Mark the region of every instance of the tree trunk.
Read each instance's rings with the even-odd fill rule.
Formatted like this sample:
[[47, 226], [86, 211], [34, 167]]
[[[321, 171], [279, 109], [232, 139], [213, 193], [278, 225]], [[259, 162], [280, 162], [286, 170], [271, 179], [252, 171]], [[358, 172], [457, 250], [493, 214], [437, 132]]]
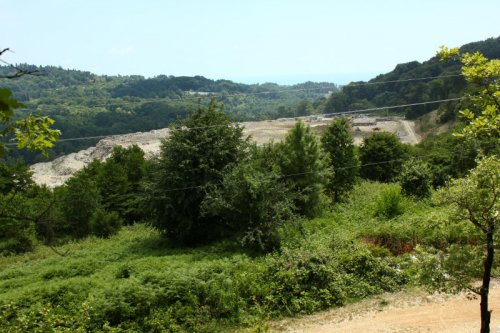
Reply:
[[491, 311], [488, 310], [488, 302], [489, 288], [491, 276], [491, 273], [494, 255], [493, 236], [493, 231], [490, 231], [486, 234], [487, 238], [487, 252], [486, 257], [484, 261], [484, 268], [482, 285], [480, 293], [481, 297], [480, 309], [481, 311], [481, 329], [480, 333], [490, 333], [490, 325]]

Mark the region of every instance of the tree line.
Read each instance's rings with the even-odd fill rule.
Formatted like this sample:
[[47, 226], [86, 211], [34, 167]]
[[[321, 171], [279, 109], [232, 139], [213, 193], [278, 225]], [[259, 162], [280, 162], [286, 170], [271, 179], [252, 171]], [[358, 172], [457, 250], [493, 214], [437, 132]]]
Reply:
[[122, 225], [143, 222], [149, 223], [160, 231], [172, 244], [195, 245], [227, 237], [236, 237], [247, 247], [261, 251], [268, 251], [279, 247], [278, 229], [284, 224], [302, 217], [314, 217], [329, 207], [330, 203], [345, 200], [359, 177], [380, 182], [400, 181], [404, 193], [421, 198], [427, 196], [432, 187], [442, 186], [447, 179], [461, 176], [475, 166], [478, 147], [491, 155], [500, 148], [489, 140], [473, 140], [466, 143], [448, 134], [431, 137], [415, 147], [402, 144], [393, 133], [376, 133], [365, 138], [361, 147], [354, 146], [349, 121], [342, 117], [333, 121], [319, 139], [306, 123], [298, 121], [282, 142], [272, 142], [259, 147], [243, 136], [241, 127], [234, 124], [224, 112], [222, 104], [214, 100], [207, 106], [191, 111], [188, 117], [175, 123], [171, 128], [171, 135], [162, 141], [160, 156], [145, 161], [143, 151], [136, 146], [115, 148], [110, 158], [105, 161], [95, 160], [61, 186], [53, 190], [33, 183], [27, 167], [21, 163], [2, 164], [2, 233], [1, 248], [4, 253], [30, 251], [38, 240], [52, 245], [71, 239], [78, 239], [91, 235], [107, 237], [118, 231]]

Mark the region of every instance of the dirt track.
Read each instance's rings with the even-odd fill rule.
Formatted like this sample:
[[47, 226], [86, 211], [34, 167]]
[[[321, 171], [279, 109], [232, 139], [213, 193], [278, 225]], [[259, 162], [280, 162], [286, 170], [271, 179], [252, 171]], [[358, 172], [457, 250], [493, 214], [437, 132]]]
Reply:
[[[271, 332], [318, 333], [351, 332], [392, 333], [406, 332], [447, 333], [460, 333], [479, 332], [480, 325], [479, 306], [479, 299], [469, 300], [465, 294], [451, 296], [439, 295], [427, 295], [421, 292], [413, 292], [380, 296], [344, 307], [315, 315], [272, 323]], [[492, 333], [500, 332], [500, 282], [496, 280], [490, 293], [490, 307], [493, 311], [490, 328]]]

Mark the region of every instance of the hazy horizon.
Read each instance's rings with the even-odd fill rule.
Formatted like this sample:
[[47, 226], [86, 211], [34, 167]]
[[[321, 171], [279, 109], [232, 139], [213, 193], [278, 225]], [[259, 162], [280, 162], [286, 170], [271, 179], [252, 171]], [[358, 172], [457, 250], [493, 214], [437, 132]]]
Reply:
[[158, 75], [191, 76], [198, 75], [215, 79], [221, 78], [247, 83], [272, 81], [283, 84], [292, 84], [305, 81], [330, 81], [340, 84], [367, 79], [392, 70], [396, 64], [414, 61], [424, 61], [434, 56], [440, 44], [454, 47], [499, 35], [497, 15], [500, 10], [500, 1], [486, 0], [473, 6], [466, 0], [414, 1], [381, 0], [376, 2], [321, 0], [304, 1], [292, 0], [255, 0], [251, 2], [186, 0], [181, 2], [152, 0], [145, 2], [109, 0], [105, 1], [84, 0], [0, 0], [0, 17], [5, 31], [0, 42], [0, 48], [10, 47], [15, 53], [2, 54], [2, 60], [12, 63], [23, 63], [60, 66], [109, 75], [139, 75], [150, 77]]

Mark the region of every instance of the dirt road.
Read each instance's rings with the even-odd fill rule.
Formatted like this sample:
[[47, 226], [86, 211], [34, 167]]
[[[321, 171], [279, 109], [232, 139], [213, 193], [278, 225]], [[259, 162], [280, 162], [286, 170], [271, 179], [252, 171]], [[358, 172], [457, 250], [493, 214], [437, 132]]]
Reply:
[[406, 131], [408, 137], [408, 141], [412, 144], [417, 144], [419, 141], [420, 143], [420, 137], [415, 133], [414, 129], [415, 123], [407, 120], [401, 120], [401, 122], [403, 125]]
[[[464, 294], [451, 296], [437, 295], [427, 295], [422, 292], [413, 292], [380, 296], [341, 308], [315, 315], [272, 323], [271, 328], [272, 332], [317, 333], [352, 332], [389, 333], [411, 332], [442, 333], [460, 333], [479, 332], [480, 327], [479, 304], [479, 299], [469, 300]], [[496, 280], [490, 293], [490, 307], [493, 311], [492, 315], [491, 332], [495, 333], [500, 332], [500, 282]]]

